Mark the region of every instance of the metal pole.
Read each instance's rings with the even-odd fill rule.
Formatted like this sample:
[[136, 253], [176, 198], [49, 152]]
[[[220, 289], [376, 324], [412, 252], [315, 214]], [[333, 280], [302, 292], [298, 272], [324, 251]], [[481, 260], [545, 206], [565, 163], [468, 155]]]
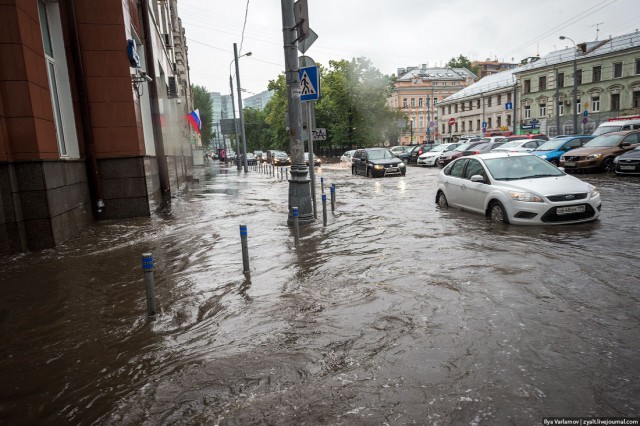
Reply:
[[287, 125], [287, 131], [289, 136], [291, 160], [291, 178], [289, 182], [289, 208], [288, 225], [292, 224], [291, 210], [294, 205], [299, 207], [299, 223], [306, 224], [314, 221], [313, 217], [308, 175], [308, 170], [304, 162], [304, 147], [302, 139], [302, 118], [300, 92], [299, 67], [298, 59], [296, 22], [294, 12], [294, 0], [281, 0], [283, 31], [283, 44], [285, 60], [285, 72], [287, 88], [287, 104], [288, 108]]
[[573, 73], [573, 130], [574, 128], [573, 134], [576, 135], [578, 134], [577, 123], [578, 118], [577, 113], [578, 108], [577, 107], [577, 51], [575, 47], [575, 42], [572, 41], [574, 45], [574, 50]]
[[316, 197], [315, 184], [314, 156], [313, 145], [313, 140], [312, 111], [313, 103], [310, 101], [306, 102], [307, 106], [307, 110], [308, 136], [309, 166], [309, 172], [310, 180], [313, 211], [314, 219], [317, 219]]
[[331, 207], [333, 213], [335, 210], [335, 184], [332, 184], [332, 185], [330, 189], [331, 199]]
[[232, 105], [233, 117], [235, 133], [234, 132], [236, 143], [236, 157], [235, 162], [236, 160], [237, 170], [240, 171], [241, 169], [240, 160], [238, 155], [239, 149], [238, 129], [235, 111], [235, 103], [234, 99], [233, 90], [232, 76], [230, 74], [230, 89]]
[[142, 253], [142, 265], [144, 273], [145, 281], [146, 292], [147, 306], [148, 316], [155, 316], [156, 312], [155, 293], [154, 288], [153, 265], [153, 259], [151, 253]]
[[295, 247], [299, 246], [299, 212], [297, 207], [292, 207], [293, 213], [294, 234], [295, 240]]
[[248, 235], [247, 229], [246, 225], [241, 224], [240, 226], [241, 245], [242, 249], [243, 265], [243, 273], [250, 274], [249, 258], [248, 253], [247, 235]]
[[563, 134], [560, 130], [560, 117], [559, 113], [560, 111], [559, 98], [560, 100], [559, 93], [559, 73], [557, 69], [556, 69], [555, 102], [556, 102], [555, 107], [556, 123], [557, 131], [557, 135]]
[[239, 69], [238, 55], [237, 50], [237, 45], [238, 44], [234, 43], [234, 52], [236, 73], [236, 77], [238, 97], [238, 104], [242, 141], [242, 146], [243, 164], [244, 172], [247, 173], [248, 172], [248, 168], [246, 148], [246, 142], [245, 127], [243, 110], [241, 94], [241, 87]]
[[325, 191], [324, 190], [324, 177], [321, 177], [321, 192], [323, 195]]
[[322, 193], [321, 197], [322, 201], [323, 217], [323, 225], [326, 226], [327, 224], [327, 210], [326, 205], [327, 201], [326, 198], [326, 194]]

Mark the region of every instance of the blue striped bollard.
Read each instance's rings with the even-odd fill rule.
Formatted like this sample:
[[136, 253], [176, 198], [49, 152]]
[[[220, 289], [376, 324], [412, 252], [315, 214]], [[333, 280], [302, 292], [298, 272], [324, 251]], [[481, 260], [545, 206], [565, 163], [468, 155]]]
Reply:
[[335, 209], [335, 184], [332, 184], [331, 189], [330, 187], [331, 201], [331, 207], [333, 213]]
[[324, 177], [321, 177], [321, 192], [323, 195], [325, 191], [324, 190]]
[[326, 204], [327, 200], [326, 198], [326, 194], [323, 193], [322, 195], [322, 199], [323, 217], [323, 225], [326, 226], [327, 224], [327, 211]]
[[153, 265], [153, 259], [151, 253], [142, 253], [142, 267], [144, 272], [146, 293], [147, 305], [148, 316], [152, 317], [156, 315], [156, 311], [155, 292], [154, 288]]
[[295, 240], [295, 247], [299, 246], [299, 212], [298, 207], [292, 207], [293, 213], [294, 232]]
[[247, 275], [250, 274], [249, 258], [248, 253], [247, 237], [248, 235], [247, 226], [242, 224], [238, 227], [240, 227], [241, 244], [242, 248], [243, 266], [243, 273]]

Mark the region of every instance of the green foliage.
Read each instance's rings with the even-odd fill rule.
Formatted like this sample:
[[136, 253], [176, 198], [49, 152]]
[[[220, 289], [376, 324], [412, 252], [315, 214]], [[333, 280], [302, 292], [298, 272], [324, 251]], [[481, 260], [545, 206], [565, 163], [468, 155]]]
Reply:
[[250, 108], [244, 108], [243, 110], [245, 127], [245, 132], [247, 143], [247, 152], [252, 152], [258, 150], [267, 150], [271, 145], [271, 131], [266, 121], [267, 111]]
[[465, 68], [469, 70], [477, 76], [478, 74], [478, 66], [471, 66], [471, 61], [466, 57], [461, 54], [456, 58], [452, 58], [447, 62], [446, 66], [452, 68]]
[[192, 90], [194, 102], [194, 109], [199, 109], [199, 113], [201, 122], [201, 138], [203, 145], [210, 147], [214, 134], [212, 127], [212, 123], [213, 107], [211, 98], [206, 88], [198, 85], [192, 85]]
[[280, 74], [276, 80], [271, 80], [268, 85], [268, 90], [274, 91], [274, 95], [267, 104], [265, 108], [265, 121], [269, 128], [269, 133], [270, 137], [268, 141], [268, 146], [263, 147], [263, 149], [279, 149], [289, 151], [289, 140], [286, 128], [285, 115], [287, 108], [287, 103], [286, 82], [284, 74]]

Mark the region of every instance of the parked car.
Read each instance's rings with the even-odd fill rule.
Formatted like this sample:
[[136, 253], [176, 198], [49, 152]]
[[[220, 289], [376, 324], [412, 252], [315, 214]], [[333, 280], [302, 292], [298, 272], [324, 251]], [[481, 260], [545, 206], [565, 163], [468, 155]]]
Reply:
[[[319, 157], [314, 153], [314, 158], [313, 156], [314, 162], [314, 166], [319, 166], [321, 165], [321, 161]], [[306, 165], [309, 166], [309, 154], [310, 153], [306, 152], [304, 154], [304, 160]]]
[[592, 134], [592, 136], [597, 136], [608, 133], [615, 132], [634, 130], [640, 129], [640, 119], [639, 115], [629, 119], [612, 119], [599, 125], [596, 129]]
[[425, 153], [430, 151], [434, 148], [434, 144], [422, 144], [414, 147], [411, 151], [409, 158], [409, 164], [413, 164], [417, 163], [419, 156]]
[[500, 146], [494, 149], [499, 152], [529, 152], [533, 151], [542, 144], [546, 142], [546, 140], [536, 139], [520, 139], [522, 140], [506, 141]]
[[596, 187], [566, 173], [538, 157], [527, 153], [514, 153], [492, 152], [457, 159], [440, 171], [437, 181], [436, 203], [442, 208], [451, 206], [481, 214], [490, 220], [506, 223], [528, 225], [553, 224], [568, 224], [592, 221], [599, 217], [601, 208], [601, 199]]
[[346, 151], [340, 158], [340, 162], [343, 163], [347, 163], [350, 165], [352, 162], [352, 157], [356, 150], [348, 150], [350, 151]]
[[481, 140], [474, 142], [468, 142], [459, 144], [456, 148], [450, 151], [442, 153], [438, 158], [436, 162], [439, 167], [443, 167], [455, 159], [462, 157], [464, 155], [463, 152], [476, 146], [483, 143]]
[[553, 138], [541, 145], [530, 153], [538, 156], [557, 166], [559, 163], [560, 156], [566, 152], [582, 146], [595, 137], [592, 136], [567, 136], [559, 138]]
[[416, 162], [417, 166], [435, 166], [439, 156], [445, 152], [451, 151], [455, 149], [460, 143], [445, 143], [437, 145], [430, 150], [423, 154], [419, 156]]
[[286, 152], [277, 150], [268, 150], [267, 153], [267, 161], [273, 165], [276, 166], [290, 165], [291, 161], [289, 156]]
[[405, 145], [401, 145], [390, 148], [390, 150], [393, 154], [397, 156], [400, 154], [404, 153], [413, 149], [413, 146]]
[[633, 149], [640, 144], [640, 131], [636, 131], [618, 132], [606, 133], [596, 137], [581, 147], [572, 150], [560, 156], [559, 166], [564, 168], [568, 171], [584, 171], [586, 170], [613, 171], [613, 160], [617, 156]]
[[626, 152], [614, 158], [613, 165], [613, 169], [616, 174], [640, 174], [640, 145], [632, 150]]
[[479, 144], [469, 148], [463, 152], [463, 156], [471, 155], [475, 155], [492, 151], [499, 148], [505, 144], [500, 141], [495, 141], [493, 142], [483, 142]]
[[525, 134], [521, 135], [515, 135], [509, 136], [505, 138], [505, 142], [516, 141], [514, 140], [531, 139], [541, 139], [545, 141], [550, 139], [549, 138], [549, 137], [543, 134]]
[[353, 156], [352, 163], [352, 174], [355, 175], [361, 174], [370, 178], [392, 176], [406, 175], [406, 166], [400, 159], [393, 155], [388, 148], [368, 148], [356, 150]]
[[259, 151], [254, 151], [255, 160], [259, 162], [266, 161], [266, 155], [263, 151], [257, 150]]
[[[247, 165], [255, 165], [257, 162], [254, 154], [252, 153], [247, 153]], [[242, 155], [240, 155], [240, 159], [242, 160]]]

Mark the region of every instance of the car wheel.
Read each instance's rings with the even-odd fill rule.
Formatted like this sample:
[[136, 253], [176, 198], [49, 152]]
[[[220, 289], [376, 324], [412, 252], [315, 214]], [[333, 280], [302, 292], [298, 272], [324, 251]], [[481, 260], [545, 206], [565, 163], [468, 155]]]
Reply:
[[373, 178], [373, 172], [371, 168], [368, 168], [367, 171], [367, 177], [369, 178]]
[[495, 201], [490, 204], [488, 217], [491, 221], [500, 222], [506, 224], [510, 224], [504, 207], [501, 202]]
[[602, 164], [602, 170], [605, 172], [609, 172], [613, 171], [613, 158], [609, 157], [607, 158], [605, 158]]
[[352, 175], [356, 175], [357, 173], [356, 174], [356, 170], [355, 166], [352, 166]]
[[438, 206], [442, 208], [448, 208], [448, 203], [446, 197], [443, 192], [439, 191], [437, 195], [437, 197], [436, 201]]

